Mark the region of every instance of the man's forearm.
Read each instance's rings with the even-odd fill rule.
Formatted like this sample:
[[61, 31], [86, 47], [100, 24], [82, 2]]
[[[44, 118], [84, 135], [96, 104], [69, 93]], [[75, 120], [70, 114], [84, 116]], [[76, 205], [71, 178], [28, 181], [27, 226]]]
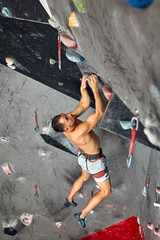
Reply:
[[82, 91], [81, 89], [81, 96], [80, 105], [81, 105], [85, 108], [87, 109], [90, 105], [90, 97], [88, 93], [87, 89], [83, 89]]
[[98, 88], [94, 89], [95, 90], [92, 89], [94, 95], [95, 101], [95, 107], [96, 115], [97, 113], [100, 118], [103, 116], [104, 112], [104, 104], [101, 96], [99, 92]]

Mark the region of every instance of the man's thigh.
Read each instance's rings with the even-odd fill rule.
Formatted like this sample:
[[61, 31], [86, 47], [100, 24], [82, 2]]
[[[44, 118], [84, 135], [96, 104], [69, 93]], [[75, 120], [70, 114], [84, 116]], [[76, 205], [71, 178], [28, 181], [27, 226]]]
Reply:
[[91, 173], [90, 175], [86, 170], [82, 168], [82, 175], [85, 180], [85, 181], [89, 179], [91, 177]]

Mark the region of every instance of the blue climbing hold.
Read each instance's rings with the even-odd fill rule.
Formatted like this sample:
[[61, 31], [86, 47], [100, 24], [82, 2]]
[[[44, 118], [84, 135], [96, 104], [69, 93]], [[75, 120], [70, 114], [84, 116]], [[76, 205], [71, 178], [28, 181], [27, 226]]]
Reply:
[[120, 124], [123, 129], [126, 130], [131, 129], [131, 121], [119, 121]]
[[2, 9], [2, 14], [3, 16], [11, 18], [12, 17], [12, 13], [11, 12], [8, 8], [4, 7]]
[[85, 59], [77, 52], [73, 50], [69, 49], [67, 49], [66, 52], [66, 56], [68, 59], [69, 60], [73, 62], [78, 62], [76, 63], [80, 62], [83, 62]]
[[133, 6], [133, 7], [140, 8], [144, 8], [151, 4], [153, 1], [154, 0], [125, 0], [125, 2], [126, 2]]

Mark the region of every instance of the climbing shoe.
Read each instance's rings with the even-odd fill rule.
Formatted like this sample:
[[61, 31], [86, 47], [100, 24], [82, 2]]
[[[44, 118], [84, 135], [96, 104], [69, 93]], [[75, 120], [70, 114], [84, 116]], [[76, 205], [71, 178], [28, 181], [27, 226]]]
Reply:
[[65, 201], [64, 205], [67, 209], [70, 205], [71, 206], [76, 207], [77, 205], [77, 203], [73, 201], [71, 202], [70, 203], [66, 197], [66, 203]]
[[84, 228], [86, 227], [86, 222], [85, 224], [86, 218], [86, 216], [84, 219], [80, 218], [81, 213], [80, 215], [80, 213], [78, 213], [74, 214], [74, 216], [75, 218], [83, 229]]

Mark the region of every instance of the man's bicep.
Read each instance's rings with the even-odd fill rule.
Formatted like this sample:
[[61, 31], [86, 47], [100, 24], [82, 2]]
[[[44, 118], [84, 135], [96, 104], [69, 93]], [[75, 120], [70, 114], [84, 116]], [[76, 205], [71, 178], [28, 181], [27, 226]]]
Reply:
[[91, 114], [86, 120], [87, 121], [82, 122], [78, 127], [80, 129], [78, 129], [80, 133], [80, 135], [86, 134], [87, 133], [91, 131], [96, 125], [99, 120], [99, 119], [95, 113]]

